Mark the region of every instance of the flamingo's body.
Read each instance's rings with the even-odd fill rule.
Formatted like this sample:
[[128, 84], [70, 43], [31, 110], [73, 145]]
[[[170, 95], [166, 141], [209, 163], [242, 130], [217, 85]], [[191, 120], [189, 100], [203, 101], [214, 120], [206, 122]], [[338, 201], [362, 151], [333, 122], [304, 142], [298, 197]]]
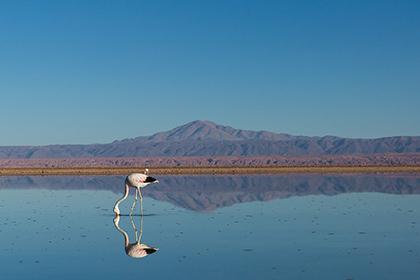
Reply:
[[130, 188], [134, 188], [136, 192], [135, 195], [135, 200], [132, 207], [130, 215], [131, 215], [136, 203], [137, 199], [137, 195], [139, 194], [141, 200], [142, 199], [141, 188], [143, 188], [150, 184], [159, 182], [158, 180], [152, 177], [147, 175], [148, 170], [146, 168], [146, 174], [140, 173], [134, 173], [127, 176], [125, 180], [125, 191], [123, 197], [117, 200], [113, 210], [116, 216], [120, 216], [119, 204], [123, 201], [128, 197]]
[[138, 188], [143, 188], [152, 183], [156, 183], [159, 181], [158, 180], [146, 174], [140, 173], [132, 173], [126, 177], [125, 183], [129, 185], [129, 187]]

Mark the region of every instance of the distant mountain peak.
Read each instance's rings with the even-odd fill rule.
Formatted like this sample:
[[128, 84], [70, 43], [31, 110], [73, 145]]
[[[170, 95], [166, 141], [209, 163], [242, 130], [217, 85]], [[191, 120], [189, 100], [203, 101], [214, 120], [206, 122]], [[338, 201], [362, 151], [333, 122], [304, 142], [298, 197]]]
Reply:
[[183, 125], [188, 126], [195, 125], [200, 126], [216, 126], [218, 125], [214, 122], [207, 120], [194, 120], [196, 121], [192, 121]]
[[216, 141], [237, 141], [260, 140], [276, 141], [289, 139], [291, 136], [287, 134], [282, 134], [265, 131], [255, 131], [236, 129], [229, 126], [220, 125], [208, 120], [196, 120], [177, 127], [169, 131], [157, 133], [147, 138], [150, 141], [156, 142], [173, 141], [177, 142], [180, 141], [195, 141], [199, 140]]
[[176, 129], [184, 128], [199, 129], [206, 128], [213, 129], [217, 127], [218, 125], [215, 123], [211, 121], [203, 120], [194, 120], [196, 121], [189, 122], [183, 125], [181, 125], [175, 128]]

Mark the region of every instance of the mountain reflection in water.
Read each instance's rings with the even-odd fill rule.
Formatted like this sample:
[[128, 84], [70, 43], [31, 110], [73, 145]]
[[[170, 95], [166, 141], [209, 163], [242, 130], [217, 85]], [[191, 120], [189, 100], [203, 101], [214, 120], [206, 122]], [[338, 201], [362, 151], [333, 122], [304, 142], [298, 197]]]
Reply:
[[[144, 189], [143, 195], [160, 201], [166, 201], [177, 206], [195, 211], [211, 211], [221, 207], [226, 207], [239, 203], [257, 201], [265, 201], [296, 196], [315, 195], [335, 195], [345, 193], [372, 192], [394, 194], [420, 194], [420, 176], [416, 175], [395, 174], [331, 175], [295, 174], [297, 175], [272, 175], [238, 176], [158, 176], [161, 183]], [[62, 189], [87, 190], [107, 190], [117, 193], [121, 193], [123, 189], [124, 176], [70, 176], [20, 177], [11, 176], [7, 177], [0, 177], [0, 189], [51, 189], [58, 190]]]

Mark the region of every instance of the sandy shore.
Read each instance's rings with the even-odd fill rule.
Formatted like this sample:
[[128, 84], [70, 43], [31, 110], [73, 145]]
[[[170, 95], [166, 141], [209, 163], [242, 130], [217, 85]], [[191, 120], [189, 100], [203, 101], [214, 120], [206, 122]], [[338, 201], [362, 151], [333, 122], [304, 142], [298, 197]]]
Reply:
[[[224, 174], [228, 175], [243, 174], [276, 174], [299, 173], [420, 173], [420, 166], [384, 166], [342, 167], [338, 166], [334, 167], [317, 167], [312, 167], [160, 167], [155, 167], [150, 169], [150, 174], [161, 175], [183, 175], [216, 174], [220, 175]], [[79, 168], [75, 167], [73, 168], [0, 168], [0, 176], [31, 176], [54, 175], [124, 175], [135, 172], [142, 172], [145, 167], [140, 167], [136, 168], [132, 167], [122, 168], [123, 167], [113, 168], [83, 167]]]

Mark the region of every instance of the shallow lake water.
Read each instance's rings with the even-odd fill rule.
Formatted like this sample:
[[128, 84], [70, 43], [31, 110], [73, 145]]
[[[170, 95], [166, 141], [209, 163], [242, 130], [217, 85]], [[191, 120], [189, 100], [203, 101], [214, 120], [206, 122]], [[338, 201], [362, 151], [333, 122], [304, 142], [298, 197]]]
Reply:
[[[112, 210], [115, 200], [122, 196], [124, 176], [0, 177], [0, 279], [132, 279], [136, 278], [177, 279], [419, 279], [420, 271], [420, 176], [410, 175], [292, 175], [262, 176], [157, 176], [161, 183], [147, 187], [143, 192], [144, 217], [134, 216], [132, 221], [127, 215], [115, 221]], [[142, 228], [141, 243], [159, 250], [140, 259], [126, 255], [125, 232], [132, 245], [140, 234]], [[122, 213], [128, 214], [134, 197], [130, 196], [120, 207]]]

